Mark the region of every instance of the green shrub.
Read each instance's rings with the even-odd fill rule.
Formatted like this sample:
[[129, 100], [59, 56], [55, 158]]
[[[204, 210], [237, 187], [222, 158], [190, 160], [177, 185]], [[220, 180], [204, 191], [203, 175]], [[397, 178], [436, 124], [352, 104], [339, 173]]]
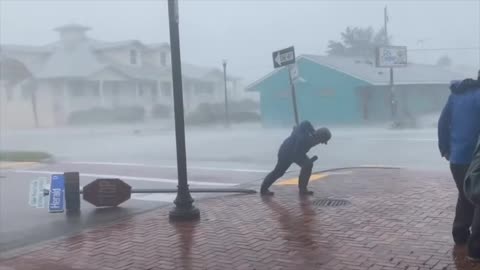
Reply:
[[71, 113], [68, 120], [68, 123], [73, 125], [92, 124], [119, 123], [126, 123], [139, 122], [145, 120], [145, 109], [141, 106], [124, 106], [111, 109], [103, 108], [98, 107], [87, 110], [76, 111]]
[[[204, 103], [199, 105], [195, 111], [187, 115], [185, 119], [185, 123], [192, 125], [196, 125], [219, 124], [225, 122], [225, 109], [224, 104], [212, 104]], [[229, 110], [229, 118], [231, 123], [236, 123], [255, 122], [260, 121], [260, 116], [257, 112], [251, 111], [241, 111], [242, 106], [237, 106], [232, 109], [234, 110]]]
[[44, 152], [26, 151], [0, 151], [0, 161], [15, 162], [39, 162], [47, 160], [52, 158], [52, 155], [48, 153]]
[[167, 118], [171, 116], [171, 109], [169, 106], [161, 104], [157, 104], [153, 106], [152, 111], [152, 116], [153, 118], [162, 119]]

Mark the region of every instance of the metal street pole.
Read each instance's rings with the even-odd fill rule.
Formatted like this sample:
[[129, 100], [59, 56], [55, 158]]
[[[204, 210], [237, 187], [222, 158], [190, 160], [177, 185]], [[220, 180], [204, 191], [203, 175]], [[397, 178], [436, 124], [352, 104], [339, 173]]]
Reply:
[[[389, 70], [390, 77], [389, 81], [390, 99], [391, 113], [392, 121], [396, 122], [397, 109], [396, 108], [397, 104], [396, 103], [396, 99], [394, 89], [394, 71], [392, 67]], [[385, 6], [384, 11], [384, 21], [385, 41], [385, 45], [389, 45], [388, 30], [388, 19], [389, 21], [387, 10], [387, 6]]]
[[175, 123], [176, 146], [177, 154], [177, 165], [178, 179], [177, 196], [174, 202], [175, 206], [170, 212], [169, 216], [171, 220], [192, 220], [200, 218], [200, 210], [193, 206], [193, 199], [190, 193], [188, 184], [187, 173], [185, 135], [182, 82], [181, 61], [180, 51], [179, 30], [178, 0], [168, 0], [169, 25], [170, 33], [171, 57], [173, 88]]
[[225, 109], [225, 126], [228, 127], [230, 126], [229, 111], [228, 101], [227, 82], [227, 73], [226, 69], [227, 65], [227, 61], [225, 60], [223, 60], [223, 64], [224, 80], [224, 85]]
[[291, 69], [293, 68], [293, 64], [287, 67], [288, 71], [289, 80], [291, 89], [291, 93], [293, 106], [294, 116], [295, 124], [298, 125], [299, 123], [299, 118], [298, 114], [296, 97], [295, 86], [292, 78]]

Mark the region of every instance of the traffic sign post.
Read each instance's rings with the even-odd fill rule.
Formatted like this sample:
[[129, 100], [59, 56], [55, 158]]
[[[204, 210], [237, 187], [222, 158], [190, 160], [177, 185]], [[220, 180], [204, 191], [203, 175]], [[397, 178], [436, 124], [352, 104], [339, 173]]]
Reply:
[[292, 101], [293, 108], [294, 114], [295, 124], [297, 125], [299, 124], [299, 120], [297, 107], [296, 94], [294, 81], [292, 77], [292, 67], [295, 65], [293, 64], [288, 67], [289, 79], [291, 91]]
[[398, 118], [397, 110], [398, 106], [395, 94], [394, 83], [394, 68], [407, 66], [408, 62], [407, 57], [407, 47], [403, 46], [382, 46], [377, 48], [376, 53], [376, 66], [378, 67], [389, 68], [389, 75], [390, 73], [389, 82], [390, 96], [391, 116], [395, 126], [397, 124]]
[[[298, 77], [298, 71], [295, 62], [296, 58], [295, 57], [295, 51], [293, 46], [277, 51], [272, 53], [273, 63], [274, 68], [278, 68], [282, 67], [287, 66], [288, 70], [289, 83], [290, 85], [293, 109], [295, 124], [298, 125], [299, 123], [299, 119], [297, 106], [295, 86], [294, 80]], [[291, 78], [295, 75], [295, 79]]]
[[[62, 174], [52, 175], [52, 180], [49, 186], [47, 178], [42, 178], [36, 179], [30, 183], [29, 202], [30, 206], [36, 208], [45, 208], [46, 201], [45, 197], [49, 196], [50, 206], [51, 213], [56, 212], [62, 212], [64, 201], [67, 214], [73, 212], [75, 213], [80, 211], [80, 194], [83, 194], [83, 199], [97, 207], [115, 207], [127, 201], [131, 198], [131, 194], [138, 193], [148, 194], [159, 193], [177, 193], [177, 189], [134, 189], [129, 185], [120, 179], [115, 178], [109, 179], [97, 179], [82, 188], [79, 185], [79, 178], [80, 174], [77, 172], [69, 172]], [[248, 189], [234, 188], [221, 189], [221, 188], [212, 189], [204, 188], [194, 188], [189, 190], [190, 192], [201, 193], [232, 193], [255, 194], [255, 190]], [[64, 192], [57, 190], [62, 188], [62, 185], [65, 185]]]

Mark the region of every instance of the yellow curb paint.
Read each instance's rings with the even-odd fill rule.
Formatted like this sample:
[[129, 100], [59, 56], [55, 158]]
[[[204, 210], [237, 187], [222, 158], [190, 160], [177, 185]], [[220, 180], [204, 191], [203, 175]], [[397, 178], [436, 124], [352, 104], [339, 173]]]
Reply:
[[40, 164], [36, 162], [0, 162], [0, 169], [11, 169], [26, 168], [34, 166], [38, 164]]
[[[286, 179], [282, 180], [275, 184], [273, 185], [298, 185], [298, 178], [288, 178], [290, 179]], [[327, 174], [313, 174], [310, 178], [310, 182], [313, 181], [319, 180], [327, 177], [329, 175]]]

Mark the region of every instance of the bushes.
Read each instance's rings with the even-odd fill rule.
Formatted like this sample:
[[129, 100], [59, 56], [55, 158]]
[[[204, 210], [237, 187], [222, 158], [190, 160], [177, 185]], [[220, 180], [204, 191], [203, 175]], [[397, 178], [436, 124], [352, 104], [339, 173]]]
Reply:
[[219, 123], [225, 119], [225, 111], [224, 107], [220, 104], [208, 104], [204, 103], [199, 105], [195, 111], [190, 113], [186, 116], [185, 121], [187, 124], [196, 125], [202, 125]]
[[145, 109], [140, 106], [125, 106], [121, 107], [117, 107], [112, 109], [102, 108], [94, 108], [87, 110], [76, 111], [70, 114], [68, 121], [68, 123], [73, 125], [90, 124], [120, 123], [130, 123], [143, 121], [145, 118]]
[[230, 103], [230, 111], [233, 112], [248, 112], [259, 111], [260, 109], [260, 104], [257, 102], [253, 100], [249, 99], [244, 99], [244, 100], [233, 102]]
[[[194, 125], [198, 125], [219, 124], [225, 122], [225, 109], [224, 104], [212, 104], [204, 103], [199, 105], [195, 111], [187, 115], [185, 121], [187, 124]], [[231, 123], [237, 123], [256, 122], [260, 121], [260, 115], [256, 112], [251, 110], [255, 109], [254, 103], [243, 103], [238, 102], [230, 104], [229, 118]], [[251, 106], [241, 106], [247, 104]]]
[[15, 162], [42, 162], [53, 158], [51, 154], [43, 152], [27, 151], [0, 151], [0, 161]]
[[231, 122], [237, 123], [254, 122], [259, 122], [261, 119], [260, 114], [255, 112], [234, 112], [230, 114], [230, 118]]
[[161, 104], [157, 104], [153, 106], [152, 111], [152, 117], [157, 119], [161, 119], [170, 117], [171, 113], [171, 109], [169, 106]]

